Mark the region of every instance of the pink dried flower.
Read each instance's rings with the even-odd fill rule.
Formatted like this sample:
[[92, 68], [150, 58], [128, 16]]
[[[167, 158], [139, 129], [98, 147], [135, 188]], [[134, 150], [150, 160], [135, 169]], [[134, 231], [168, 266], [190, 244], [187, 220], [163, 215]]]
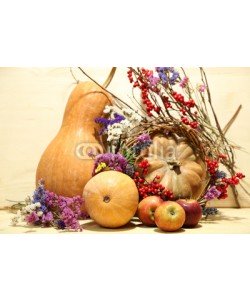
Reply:
[[207, 88], [205, 84], [202, 84], [198, 85], [198, 91], [201, 93], [205, 92], [205, 91]]
[[152, 86], [155, 86], [159, 83], [160, 79], [159, 77], [156, 77], [152, 75], [148, 77], [149, 81]]
[[81, 214], [81, 207], [83, 203], [83, 199], [79, 196], [71, 198], [65, 197], [60, 196], [58, 199], [58, 204], [61, 214], [60, 213], [61, 217], [62, 220], [65, 224], [67, 228], [74, 230], [79, 230], [81, 231], [82, 229], [79, 223], [78, 218], [80, 218]]
[[27, 223], [34, 224], [37, 220], [38, 222], [39, 218], [37, 214], [35, 213], [37, 212], [32, 212], [31, 214], [27, 215], [25, 219]]
[[184, 88], [187, 86], [189, 79], [189, 78], [185, 76], [181, 81], [180, 84], [181, 87]]

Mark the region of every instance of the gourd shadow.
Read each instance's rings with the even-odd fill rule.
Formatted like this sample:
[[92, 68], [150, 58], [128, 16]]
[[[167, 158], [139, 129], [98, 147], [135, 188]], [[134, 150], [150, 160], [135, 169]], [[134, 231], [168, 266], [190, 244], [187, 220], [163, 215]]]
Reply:
[[118, 232], [122, 232], [132, 230], [137, 226], [131, 222], [130, 222], [127, 224], [118, 228], [107, 228], [100, 226], [96, 223], [93, 221], [89, 221], [88, 223], [84, 223], [82, 226], [83, 230], [93, 231], [98, 232], [105, 232], [109, 233]]

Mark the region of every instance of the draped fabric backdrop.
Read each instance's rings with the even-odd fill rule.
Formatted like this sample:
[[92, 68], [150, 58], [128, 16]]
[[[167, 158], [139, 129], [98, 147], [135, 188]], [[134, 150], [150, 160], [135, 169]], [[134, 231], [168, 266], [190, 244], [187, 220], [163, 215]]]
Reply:
[[[21, 201], [29, 194], [31, 194], [35, 186], [35, 171], [41, 155], [51, 140], [56, 134], [60, 127], [64, 110], [69, 96], [76, 83], [70, 72], [70, 68], [0, 68], [0, 198], [0, 207], [13, 204], [7, 200]], [[249, 157], [250, 143], [250, 68], [205, 68], [208, 78], [215, 108], [219, 119], [223, 127], [235, 112], [238, 106], [242, 104], [243, 108], [235, 122], [227, 134], [228, 138], [242, 147], [244, 151], [236, 151], [237, 166], [246, 174], [246, 182], [250, 191], [250, 178]], [[120, 67], [117, 71], [108, 89], [123, 99], [130, 101], [131, 91], [131, 86], [127, 80], [125, 67]], [[104, 82], [111, 68], [83, 68], [100, 83]], [[227, 200], [214, 201], [209, 205], [215, 205], [219, 207], [225, 207], [236, 206], [231, 194]], [[199, 82], [199, 68], [186, 69], [194, 85]], [[239, 188], [241, 207], [250, 207], [250, 198]], [[72, 68], [76, 78], [82, 81], [87, 79], [76, 68]]]

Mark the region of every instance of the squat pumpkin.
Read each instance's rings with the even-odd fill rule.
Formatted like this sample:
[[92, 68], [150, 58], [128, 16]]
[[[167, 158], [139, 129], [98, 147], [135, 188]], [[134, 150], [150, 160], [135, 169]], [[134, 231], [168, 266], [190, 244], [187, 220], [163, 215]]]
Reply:
[[101, 226], [109, 228], [116, 228], [124, 225], [128, 223], [134, 215], [137, 209], [139, 198], [137, 187], [132, 179], [128, 175], [115, 171], [105, 171], [94, 176], [86, 185], [83, 192], [83, 197], [85, 200], [85, 205], [88, 213], [93, 220]]
[[190, 198], [197, 199], [203, 190], [206, 183], [206, 168], [205, 164], [193, 149], [183, 139], [176, 137], [167, 137], [161, 134], [156, 134], [152, 139], [152, 145], [142, 154], [142, 158], [149, 160], [150, 165], [146, 181], [152, 181], [157, 175], [160, 177], [159, 181], [163, 186], [172, 191], [175, 199], [184, 198]]

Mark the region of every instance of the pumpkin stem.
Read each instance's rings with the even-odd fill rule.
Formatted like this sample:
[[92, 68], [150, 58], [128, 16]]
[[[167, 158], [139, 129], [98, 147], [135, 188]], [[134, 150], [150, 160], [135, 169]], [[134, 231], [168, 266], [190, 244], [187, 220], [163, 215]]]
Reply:
[[172, 159], [167, 159], [167, 163], [169, 166], [170, 170], [172, 170], [176, 167], [180, 167], [181, 165], [181, 164], [178, 160], [174, 159], [170, 158]]
[[111, 200], [109, 196], [104, 196], [103, 201], [106, 203], [110, 202], [110, 200]]

